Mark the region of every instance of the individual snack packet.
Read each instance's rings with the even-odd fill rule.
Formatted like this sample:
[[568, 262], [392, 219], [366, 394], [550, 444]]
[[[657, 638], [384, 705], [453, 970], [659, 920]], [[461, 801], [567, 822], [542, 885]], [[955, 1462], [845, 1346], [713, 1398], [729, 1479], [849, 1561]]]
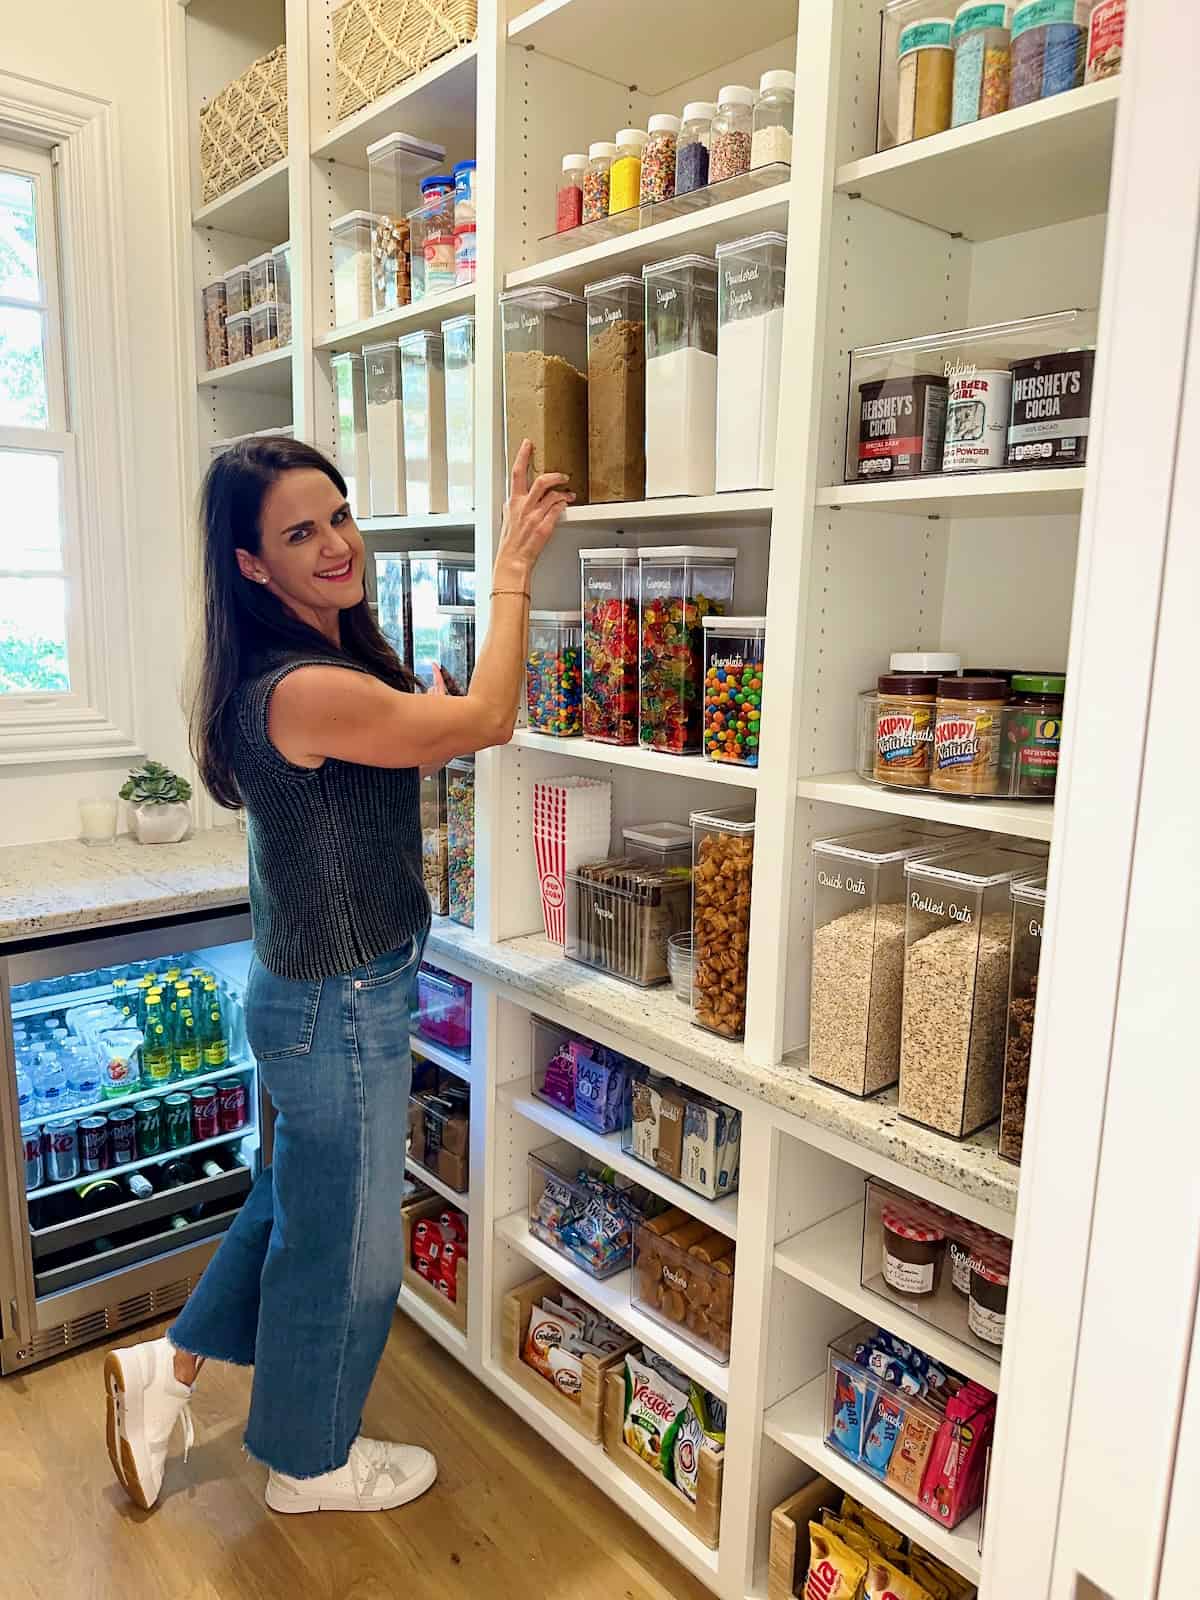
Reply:
[[893, 1551], [899, 1552], [903, 1548], [904, 1536], [886, 1520], [846, 1496], [843, 1505], [843, 1515], [848, 1515], [846, 1508], [847, 1503], [856, 1507], [856, 1520], [860, 1522], [870, 1539], [886, 1554]]
[[831, 1437], [833, 1442], [846, 1454], [856, 1460], [860, 1458], [862, 1446], [862, 1428], [865, 1385], [852, 1376], [846, 1369], [836, 1367]]
[[667, 1383], [655, 1369], [630, 1354], [625, 1357], [625, 1405], [623, 1435], [625, 1443], [644, 1460], [669, 1478], [673, 1467], [674, 1444], [682, 1416], [689, 1403], [689, 1394]]
[[864, 1558], [869, 1558], [875, 1548], [863, 1529], [843, 1520], [827, 1507], [822, 1508], [821, 1518], [823, 1526]]
[[803, 1600], [857, 1600], [867, 1569], [868, 1561], [817, 1522], [810, 1522], [810, 1562], [803, 1592]]
[[905, 1414], [902, 1428], [887, 1468], [887, 1482], [914, 1505], [918, 1503], [925, 1471], [933, 1449], [938, 1430], [938, 1423], [914, 1407]]
[[916, 1581], [924, 1586], [933, 1600], [951, 1600], [952, 1592], [935, 1570], [915, 1556], [909, 1556], [909, 1571]]
[[563, 1346], [579, 1333], [579, 1324], [552, 1311], [538, 1307], [531, 1309], [530, 1320], [523, 1353], [524, 1362], [549, 1380], [553, 1381], [550, 1357], [552, 1351]]
[[873, 1410], [866, 1428], [862, 1451], [862, 1457], [866, 1465], [874, 1472], [881, 1476], [885, 1475], [903, 1423], [904, 1409], [900, 1401], [882, 1393], [876, 1396]]
[[910, 1541], [910, 1555], [912, 1560], [919, 1563], [929, 1574], [939, 1579], [947, 1591], [950, 1600], [973, 1600], [977, 1592], [975, 1587], [971, 1582], [914, 1541]]
[[915, 1580], [901, 1571], [899, 1567], [877, 1553], [868, 1561], [862, 1600], [932, 1600], [928, 1590]]

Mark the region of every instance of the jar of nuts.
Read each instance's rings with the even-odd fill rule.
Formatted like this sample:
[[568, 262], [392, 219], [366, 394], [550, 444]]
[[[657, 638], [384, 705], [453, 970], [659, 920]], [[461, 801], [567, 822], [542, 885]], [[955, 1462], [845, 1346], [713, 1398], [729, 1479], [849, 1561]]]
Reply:
[[693, 982], [693, 1023], [729, 1039], [741, 1039], [745, 1029], [754, 825], [753, 806], [692, 813], [693, 847], [692, 925], [694, 957]]

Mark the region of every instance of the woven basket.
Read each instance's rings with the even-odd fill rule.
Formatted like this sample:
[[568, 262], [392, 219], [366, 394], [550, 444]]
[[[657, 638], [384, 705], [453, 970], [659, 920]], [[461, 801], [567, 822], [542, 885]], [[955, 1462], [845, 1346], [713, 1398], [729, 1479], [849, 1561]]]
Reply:
[[287, 47], [281, 46], [260, 59], [200, 109], [200, 158], [202, 202], [209, 202], [287, 155]]
[[335, 121], [341, 121], [459, 46], [475, 39], [477, 32], [477, 0], [349, 0], [331, 13], [336, 69]]

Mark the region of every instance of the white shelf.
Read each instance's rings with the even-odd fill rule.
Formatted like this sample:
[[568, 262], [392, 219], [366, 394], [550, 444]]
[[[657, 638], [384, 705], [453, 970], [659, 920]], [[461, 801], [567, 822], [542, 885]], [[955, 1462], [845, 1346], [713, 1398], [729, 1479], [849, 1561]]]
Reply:
[[952, 1530], [946, 1529], [825, 1444], [826, 1376], [824, 1372], [768, 1409], [763, 1420], [766, 1435], [872, 1510], [977, 1585], [980, 1580], [981, 1560], [978, 1550], [981, 1514], [977, 1511]]
[[471, 1064], [443, 1046], [424, 1038], [413, 1028], [410, 1033], [410, 1046], [413, 1053], [438, 1066], [469, 1083], [471, 1079]]
[[507, 273], [504, 284], [510, 289], [532, 284], [550, 284], [580, 293], [586, 284], [622, 271], [639, 272], [643, 264], [689, 251], [711, 256], [718, 242], [769, 229], [787, 230], [789, 183], [776, 183], [746, 194], [571, 251], [567, 251]]
[[[467, 1336], [443, 1318], [409, 1288], [402, 1284], [397, 1301], [398, 1307], [451, 1354], [461, 1361], [466, 1361], [468, 1352]], [[406, 1271], [415, 1270], [406, 1266]]]
[[600, 1444], [584, 1440], [579, 1432], [548, 1408], [533, 1404], [527, 1391], [514, 1382], [500, 1367], [486, 1362], [486, 1380], [539, 1435], [550, 1440], [569, 1462], [617, 1502], [637, 1523], [652, 1530], [655, 1538], [678, 1560], [711, 1586], [718, 1570], [718, 1552], [709, 1549], [610, 1459]]
[[288, 160], [286, 156], [193, 212], [193, 225], [198, 228], [211, 228], [276, 245], [288, 239], [290, 234]]
[[[789, 1238], [775, 1249], [775, 1267], [867, 1320], [876, 1323], [994, 1391], [999, 1387], [999, 1351], [995, 1358], [957, 1338], [899, 1304], [862, 1286], [860, 1278], [864, 1207], [860, 1202]], [[967, 1334], [965, 1298], [949, 1289], [960, 1312], [963, 1331]]]
[[367, 166], [366, 147], [398, 129], [411, 129], [428, 141], [446, 146], [448, 163], [475, 153], [477, 46], [474, 42], [462, 45], [316, 138], [312, 145], [312, 157], [341, 162], [365, 170]]
[[1116, 110], [1120, 77], [1098, 82], [842, 166], [835, 174], [835, 189], [973, 241], [983, 241], [1103, 212], [1107, 206]]
[[458, 1191], [410, 1156], [406, 1156], [405, 1163], [408, 1172], [435, 1192], [460, 1209], [468, 1210], [470, 1201], [469, 1191]]
[[596, 1279], [530, 1233], [526, 1214], [520, 1211], [496, 1221], [496, 1235], [638, 1339], [648, 1345], [720, 1398], [727, 1398], [729, 1382], [728, 1366], [718, 1363], [631, 1304], [630, 1297], [631, 1271], [627, 1270], [606, 1279]]
[[799, 779], [797, 790], [799, 798], [969, 827], [1018, 837], [1046, 841], [1052, 838], [1054, 819], [1054, 801], [976, 800], [951, 797], [922, 789], [905, 790], [880, 787], [861, 780], [855, 772], [844, 772]]
[[226, 390], [290, 395], [292, 388], [292, 352], [290, 346], [278, 350], [266, 352], [222, 368], [201, 371], [196, 382], [199, 388], [218, 387]]
[[473, 513], [462, 514], [448, 513], [422, 516], [369, 516], [356, 519], [356, 524], [360, 532], [366, 534], [392, 533], [417, 534], [428, 537], [432, 541], [436, 541], [439, 536], [449, 534], [474, 533], [475, 522]]
[[113, 1164], [97, 1172], [80, 1171], [74, 1178], [63, 1182], [45, 1185], [26, 1193], [27, 1201], [38, 1200], [79, 1188], [96, 1181], [111, 1178], [119, 1180], [134, 1172], [154, 1166], [165, 1165], [174, 1160], [191, 1157], [211, 1148], [243, 1140], [256, 1134], [256, 1124], [249, 1120], [242, 1128], [178, 1148], [164, 1149], [152, 1156], [139, 1158], [129, 1162]]
[[[138, 1088], [124, 1095], [101, 1099], [86, 1105], [74, 1105], [52, 1112], [36, 1111], [29, 1120], [41, 1122], [67, 1116], [78, 1120], [88, 1116], [106, 1115], [114, 1109], [152, 1097], [161, 1097], [171, 1093], [187, 1091], [202, 1085], [215, 1083], [232, 1075], [251, 1072], [255, 1066], [253, 1060], [241, 1060], [214, 1070], [176, 1078], [164, 1083], [141, 1080]], [[55, 1009], [50, 1006], [43, 1006], [43, 1010]], [[76, 1003], [75, 996], [71, 996], [71, 1003]], [[20, 1014], [14, 1006], [14, 1016]], [[61, 1001], [57, 1009], [63, 1009]]]
[[702, 755], [674, 756], [636, 746], [628, 747], [611, 745], [578, 737], [561, 738], [524, 728], [514, 731], [512, 742], [518, 748], [543, 751], [559, 757], [595, 762], [614, 767], [620, 766], [748, 789], [757, 789], [760, 769], [713, 762]]
[[734, 521], [742, 525], [770, 525], [774, 498], [772, 490], [749, 490], [702, 496], [685, 496], [629, 502], [588, 505], [567, 508], [561, 519], [561, 525], [588, 525], [617, 529], [633, 524], [687, 524], [694, 528], [722, 528]]
[[900, 482], [833, 485], [817, 491], [816, 504], [835, 509], [868, 510], [907, 515], [922, 514], [932, 517], [974, 517], [1065, 514], [1080, 512], [1086, 467], [1016, 469], [924, 477]]
[[620, 1132], [603, 1135], [590, 1130], [561, 1111], [532, 1095], [524, 1083], [504, 1085], [498, 1092], [498, 1107], [521, 1116], [543, 1127], [553, 1136], [592, 1156], [717, 1230], [733, 1238], [737, 1236], [737, 1193], [719, 1200], [711, 1200], [658, 1172], [622, 1149]]
[[428, 296], [394, 311], [386, 311], [332, 330], [314, 340], [316, 349], [359, 352], [364, 345], [400, 337], [414, 331], [439, 328], [443, 321], [474, 310], [475, 304], [475, 285], [464, 285]]

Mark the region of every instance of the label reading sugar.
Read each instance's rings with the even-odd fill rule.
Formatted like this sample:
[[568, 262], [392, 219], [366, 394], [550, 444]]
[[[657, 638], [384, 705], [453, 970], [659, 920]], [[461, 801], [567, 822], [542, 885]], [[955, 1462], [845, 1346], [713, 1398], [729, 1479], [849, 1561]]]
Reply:
[[934, 1262], [920, 1264], [901, 1260], [885, 1250], [883, 1262], [883, 1275], [886, 1282], [900, 1293], [918, 1295], [932, 1292], [934, 1280]]

